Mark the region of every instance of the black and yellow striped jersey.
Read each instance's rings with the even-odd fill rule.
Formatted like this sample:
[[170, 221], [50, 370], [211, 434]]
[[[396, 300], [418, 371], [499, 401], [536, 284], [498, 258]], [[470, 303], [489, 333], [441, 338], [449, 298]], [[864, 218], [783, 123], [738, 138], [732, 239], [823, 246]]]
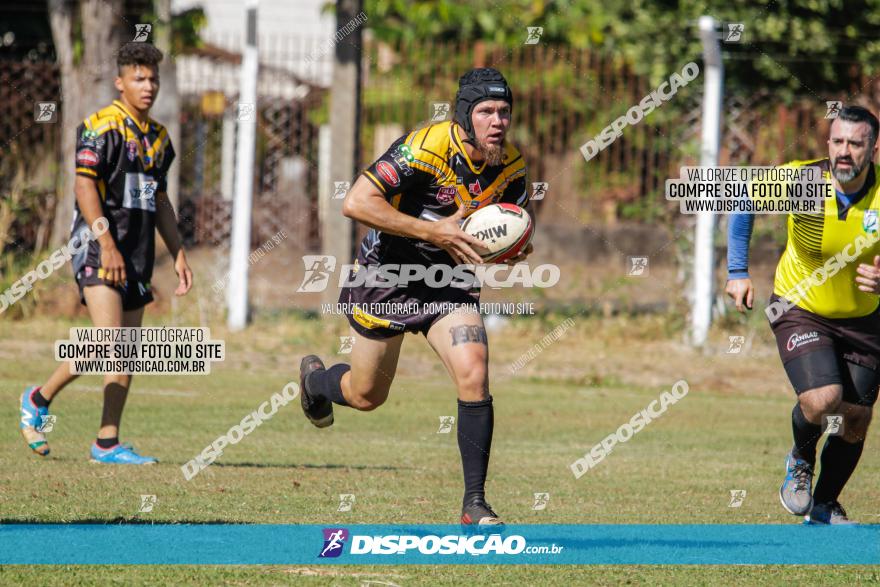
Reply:
[[[395, 141], [387, 151], [362, 173], [375, 184], [394, 208], [413, 217], [452, 216], [460, 206], [465, 206], [467, 215], [488, 204], [500, 202], [512, 203], [524, 207], [528, 202], [525, 162], [517, 149], [506, 140], [501, 165], [474, 164], [468, 156], [461, 139], [459, 127], [449, 120], [413, 131]], [[406, 262], [428, 264], [454, 264], [446, 252], [432, 244], [414, 239], [386, 234], [372, 228], [362, 242], [359, 262], [371, 264], [394, 262]]]
[[[858, 193], [847, 195], [852, 204], [844, 210], [832, 188], [823, 200], [821, 214], [789, 214], [787, 223], [788, 241], [775, 273], [774, 292], [779, 296], [796, 302], [801, 308], [828, 318], [853, 318], [870, 314], [878, 308], [878, 296], [860, 291], [855, 280], [857, 267], [862, 263], [871, 264], [875, 255], [880, 254], [880, 184], [877, 180], [880, 167], [872, 164], [864, 185]], [[816, 166], [827, 180], [831, 177], [829, 159], [790, 162], [787, 166]]]
[[[156, 194], [167, 190], [167, 173], [175, 155], [166, 128], [151, 119], [143, 126], [128, 112], [122, 102], [115, 100], [112, 104], [88, 116], [77, 129], [76, 160], [76, 174], [94, 180], [100, 197], [104, 215], [109, 221], [110, 231], [126, 263], [128, 272], [147, 282], [151, 276], [154, 257]], [[100, 245], [95, 241], [91, 241], [87, 250], [73, 258], [74, 272], [78, 272], [85, 266], [100, 267]], [[78, 234], [87, 225], [76, 206], [71, 234]]]

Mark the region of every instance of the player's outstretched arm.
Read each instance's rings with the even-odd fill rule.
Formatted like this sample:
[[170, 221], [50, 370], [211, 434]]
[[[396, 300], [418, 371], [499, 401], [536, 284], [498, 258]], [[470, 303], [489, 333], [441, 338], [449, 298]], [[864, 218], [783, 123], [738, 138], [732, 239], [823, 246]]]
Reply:
[[161, 191], [156, 194], [156, 227], [174, 261], [174, 269], [180, 281], [174, 295], [183, 296], [191, 289], [193, 281], [193, 275], [186, 259], [185, 253], [181, 245], [177, 225], [176, 214], [166, 192]]
[[743, 312], [747, 309], [751, 310], [753, 306], [754, 294], [754, 287], [748, 273], [748, 260], [749, 244], [754, 222], [754, 215], [748, 214], [739, 214], [731, 216], [728, 227], [728, 279], [726, 287], [726, 292], [733, 300], [738, 311]]
[[474, 251], [474, 247], [482, 248], [480, 241], [461, 230], [458, 222], [463, 216], [462, 208], [454, 215], [435, 222], [425, 221], [400, 212], [390, 205], [378, 188], [365, 177], [361, 175], [347, 194], [343, 203], [343, 214], [368, 226], [389, 234], [414, 238], [432, 243], [446, 250], [457, 263], [482, 263], [481, 257]]
[[[115, 285], [124, 284], [127, 278], [124, 259], [117, 247], [110, 230], [108, 230], [96, 237], [101, 249], [101, 268], [104, 273], [104, 279]], [[100, 198], [95, 181], [87, 177], [76, 175], [74, 188], [76, 200], [81, 214], [89, 227], [94, 227], [96, 221], [104, 216]]]

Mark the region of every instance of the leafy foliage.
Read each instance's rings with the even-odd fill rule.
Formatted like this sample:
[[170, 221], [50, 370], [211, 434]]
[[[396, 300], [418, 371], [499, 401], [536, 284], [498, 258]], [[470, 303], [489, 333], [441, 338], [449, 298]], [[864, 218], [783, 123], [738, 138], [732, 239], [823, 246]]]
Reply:
[[805, 0], [765, 2], [761, 0], [636, 0], [618, 3], [603, 3], [590, 0], [437, 0], [365, 0], [368, 24], [378, 39], [393, 43], [428, 39], [441, 40], [487, 41], [507, 47], [523, 44], [528, 26], [543, 26], [542, 42], [596, 49], [625, 58], [635, 72], [649, 76], [651, 83], [656, 83], [689, 61], [701, 59], [701, 47], [696, 20], [707, 13], [723, 23], [743, 23], [745, 27], [741, 42], [723, 44], [729, 92], [749, 94], [765, 87], [787, 102], [798, 95], [835, 95], [842, 90], [855, 91], [852, 80], [860, 74], [874, 75], [880, 55], [880, 0]]

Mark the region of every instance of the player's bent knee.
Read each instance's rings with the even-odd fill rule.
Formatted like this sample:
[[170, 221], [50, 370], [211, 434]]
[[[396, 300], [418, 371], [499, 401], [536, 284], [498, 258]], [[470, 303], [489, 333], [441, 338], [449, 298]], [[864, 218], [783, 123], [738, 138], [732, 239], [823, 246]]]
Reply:
[[822, 416], [829, 413], [834, 413], [838, 408], [841, 402], [842, 394], [823, 389], [819, 389], [806, 392], [800, 395], [798, 399], [802, 410], [807, 419], [815, 423], [821, 420]]
[[388, 396], [358, 396], [353, 398], [348, 399], [349, 406], [360, 411], [370, 411], [374, 410], [383, 404], [386, 400]]
[[352, 397], [345, 398], [349, 406], [360, 411], [371, 411], [384, 404], [388, 396], [390, 386], [375, 385], [375, 386], [359, 388], [355, 387], [352, 388]]
[[845, 418], [845, 423], [843, 437], [846, 442], [854, 443], [863, 441], [867, 435], [867, 433], [872, 417], [872, 409], [865, 406], [859, 406], [851, 410], [851, 412]]
[[488, 374], [485, 365], [480, 365], [472, 369], [456, 376], [456, 381], [458, 390], [459, 398], [465, 401], [479, 401], [488, 398]]

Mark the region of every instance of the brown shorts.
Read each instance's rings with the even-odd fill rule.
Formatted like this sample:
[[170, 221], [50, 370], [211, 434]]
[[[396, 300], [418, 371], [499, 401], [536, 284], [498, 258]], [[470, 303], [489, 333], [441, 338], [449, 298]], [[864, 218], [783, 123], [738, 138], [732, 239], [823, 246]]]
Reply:
[[86, 305], [84, 291], [86, 287], [97, 285], [106, 285], [119, 291], [122, 298], [124, 312], [134, 310], [145, 306], [154, 300], [150, 283], [141, 280], [127, 268], [127, 281], [125, 285], [119, 285], [115, 286], [103, 279], [103, 270], [90, 266], [86, 266], [74, 276], [78, 286], [82, 305]]
[[[784, 365], [794, 359], [822, 348], [832, 347], [836, 354], [844, 360], [877, 371], [880, 367], [880, 307], [872, 313], [863, 317], [835, 319], [827, 318], [803, 309], [794, 305], [771, 323], [771, 328], [776, 338], [779, 354]], [[773, 293], [770, 299], [771, 303], [779, 301], [780, 297]]]
[[345, 314], [352, 328], [358, 333], [366, 338], [382, 340], [406, 333], [420, 333], [426, 336], [433, 324], [445, 316], [459, 309], [478, 312], [479, 296], [479, 289], [463, 289], [452, 287], [432, 288], [422, 283], [412, 283], [407, 287], [368, 287], [364, 286], [342, 287], [339, 302], [345, 309]]

